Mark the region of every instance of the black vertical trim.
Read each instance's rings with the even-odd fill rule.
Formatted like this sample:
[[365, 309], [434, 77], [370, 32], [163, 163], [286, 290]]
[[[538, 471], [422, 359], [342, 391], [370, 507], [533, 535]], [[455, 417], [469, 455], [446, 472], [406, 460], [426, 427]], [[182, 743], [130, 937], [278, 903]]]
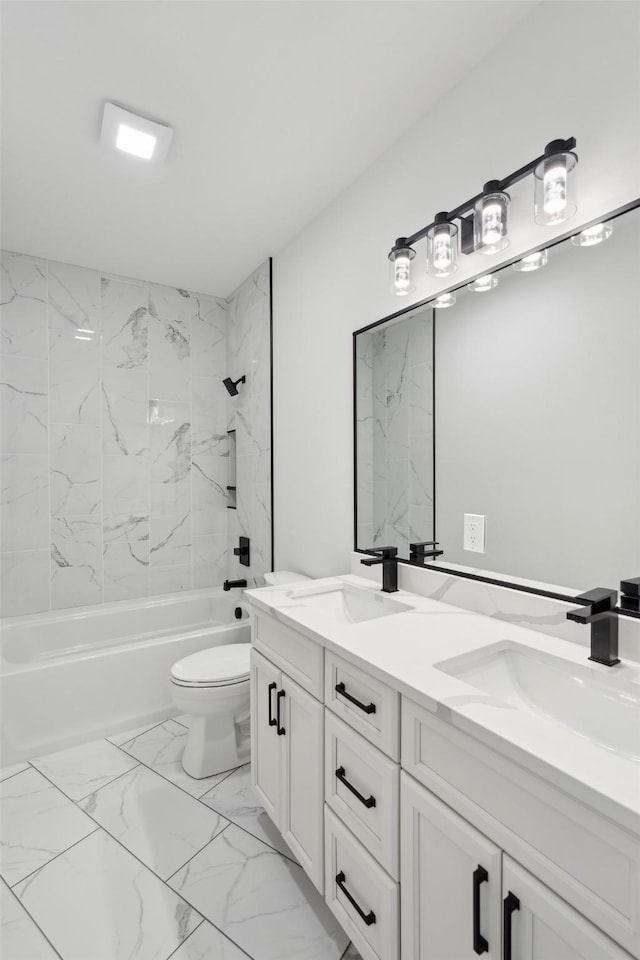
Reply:
[[433, 541], [437, 543], [436, 514], [436, 319], [437, 311], [435, 307], [432, 310], [432, 511]]
[[357, 343], [356, 331], [352, 336], [352, 373], [353, 415], [352, 420], [353, 442], [353, 506], [354, 510], [353, 517], [353, 522], [354, 550], [358, 550], [357, 537], [358, 493], [357, 482], [358, 477], [357, 462], [358, 457], [357, 440], [358, 436], [357, 431]]
[[271, 570], [275, 569], [274, 542], [274, 452], [274, 422], [273, 399], [273, 258], [269, 256], [269, 305], [270, 327], [270, 439], [271, 443], [270, 452], [270, 462], [271, 474], [270, 478], [271, 514]]

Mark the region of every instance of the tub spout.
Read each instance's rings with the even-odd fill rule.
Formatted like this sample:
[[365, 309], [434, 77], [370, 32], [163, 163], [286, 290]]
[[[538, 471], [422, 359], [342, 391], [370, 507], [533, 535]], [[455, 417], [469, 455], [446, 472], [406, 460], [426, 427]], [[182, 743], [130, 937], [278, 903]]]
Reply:
[[223, 586], [223, 591], [228, 591], [234, 588], [247, 588], [247, 579], [240, 579], [232, 581], [228, 580], [225, 580]]

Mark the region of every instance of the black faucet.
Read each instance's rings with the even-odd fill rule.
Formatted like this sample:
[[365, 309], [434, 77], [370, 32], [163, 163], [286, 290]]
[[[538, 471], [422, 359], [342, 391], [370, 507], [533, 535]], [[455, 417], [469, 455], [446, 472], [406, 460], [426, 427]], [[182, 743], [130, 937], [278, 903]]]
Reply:
[[[435, 540], [430, 542], [422, 542], [410, 543], [410, 561], [423, 564], [427, 558], [435, 558], [443, 554], [443, 551], [435, 549], [439, 545]], [[426, 547], [432, 547], [433, 549], [427, 551]]]
[[240, 579], [232, 581], [226, 579], [223, 584], [223, 590], [228, 591], [234, 588], [247, 588], [247, 579]]
[[590, 655], [589, 659], [604, 665], [612, 666], [620, 662], [618, 656], [618, 619], [615, 609], [617, 598], [617, 591], [605, 588], [596, 588], [576, 597], [576, 599], [586, 601], [585, 605], [569, 611], [566, 615], [567, 619], [580, 623], [591, 625]]
[[364, 552], [372, 555], [376, 559], [362, 559], [361, 563], [366, 566], [383, 565], [382, 586], [382, 591], [389, 593], [398, 592], [397, 579], [397, 547], [382, 547], [365, 550]]
[[640, 612], [640, 578], [621, 580], [620, 587], [620, 609], [623, 611], [629, 611]]

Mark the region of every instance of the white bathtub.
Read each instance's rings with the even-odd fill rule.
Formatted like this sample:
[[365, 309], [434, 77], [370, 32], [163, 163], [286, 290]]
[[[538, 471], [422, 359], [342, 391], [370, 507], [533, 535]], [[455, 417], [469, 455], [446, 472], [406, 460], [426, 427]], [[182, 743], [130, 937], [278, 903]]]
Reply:
[[[175, 661], [191, 653], [216, 645], [250, 641], [248, 614], [236, 591], [196, 590], [166, 596], [77, 608], [58, 612], [3, 619], [0, 643], [0, 681], [2, 697], [2, 746], [1, 760], [2, 766], [148, 723], [158, 722], [176, 712], [171, 700], [169, 669]], [[234, 610], [241, 605], [244, 619], [235, 620]]]

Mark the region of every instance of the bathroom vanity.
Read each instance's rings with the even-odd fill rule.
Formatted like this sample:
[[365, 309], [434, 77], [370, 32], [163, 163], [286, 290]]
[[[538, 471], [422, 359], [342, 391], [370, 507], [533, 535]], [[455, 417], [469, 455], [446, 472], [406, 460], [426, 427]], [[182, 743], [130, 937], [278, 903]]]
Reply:
[[246, 593], [252, 612], [252, 779], [261, 803], [365, 960], [465, 960], [484, 954], [491, 960], [627, 960], [640, 957], [640, 665], [628, 660], [610, 670], [588, 662], [584, 647], [401, 590], [389, 597], [363, 577], [347, 576]]

